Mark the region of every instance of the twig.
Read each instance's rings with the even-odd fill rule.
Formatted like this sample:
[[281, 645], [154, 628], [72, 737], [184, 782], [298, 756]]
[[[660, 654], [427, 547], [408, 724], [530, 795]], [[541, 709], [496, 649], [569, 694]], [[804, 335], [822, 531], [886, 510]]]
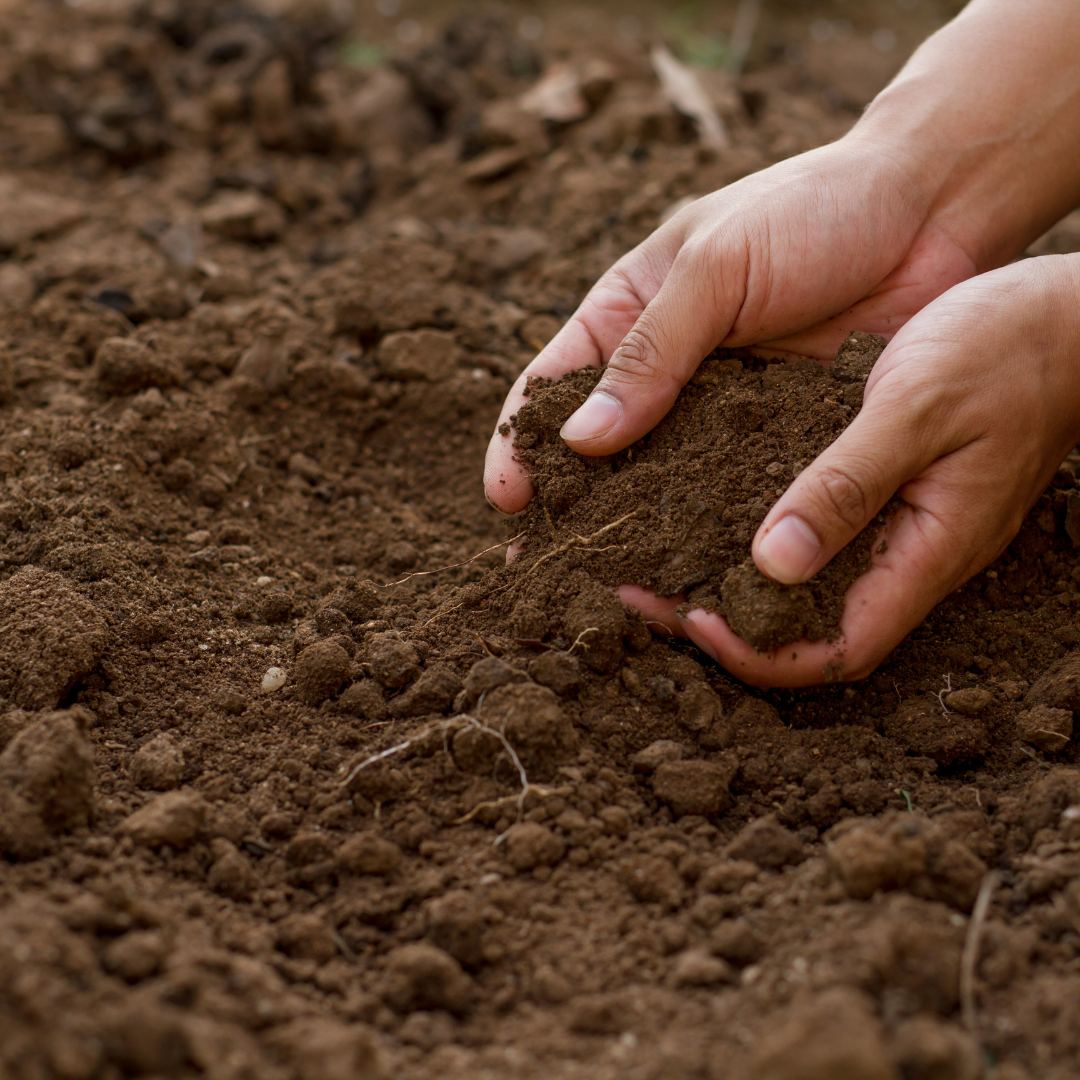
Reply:
[[414, 578], [422, 576], [428, 576], [441, 573], [466, 566], [487, 554], [514, 543], [526, 534], [523, 532], [510, 539], [492, 546], [462, 562], [427, 571], [410, 573], [400, 580], [380, 585], [376, 584], [375, 587], [382, 589], [402, 584]]
[[967, 929], [966, 938], [961, 958], [960, 983], [961, 1013], [964, 1026], [971, 1034], [975, 1035], [977, 1021], [975, 995], [975, 979], [983, 933], [993, 895], [1000, 881], [1000, 873], [995, 870], [987, 873], [982, 881]]

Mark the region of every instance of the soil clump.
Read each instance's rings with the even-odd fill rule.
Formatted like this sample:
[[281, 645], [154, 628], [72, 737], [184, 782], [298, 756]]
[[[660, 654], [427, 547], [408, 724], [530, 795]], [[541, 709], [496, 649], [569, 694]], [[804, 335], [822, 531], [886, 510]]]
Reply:
[[811, 361], [771, 365], [722, 354], [706, 358], [663, 420], [646, 437], [616, 455], [597, 459], [574, 454], [559, 437], [559, 430], [600, 379], [600, 368], [581, 369], [557, 381], [533, 380], [527, 389], [529, 399], [514, 418], [516, 456], [529, 470], [537, 495], [512, 528], [526, 532], [530, 553], [545, 559], [567, 538], [604, 534], [590, 549], [589, 573], [607, 585], [638, 584], [661, 596], [685, 596], [688, 605], [720, 612], [737, 633], [759, 650], [769, 651], [803, 638], [815, 640], [837, 636], [846, 590], [868, 567], [881, 519], [869, 526], [809, 583], [791, 588], [769, 580], [757, 570], [749, 554], [749, 543], [771, 506], [802, 468], [822, 452], [859, 412], [866, 379], [886, 343], [885, 338], [856, 332], [844, 343], [828, 370]]

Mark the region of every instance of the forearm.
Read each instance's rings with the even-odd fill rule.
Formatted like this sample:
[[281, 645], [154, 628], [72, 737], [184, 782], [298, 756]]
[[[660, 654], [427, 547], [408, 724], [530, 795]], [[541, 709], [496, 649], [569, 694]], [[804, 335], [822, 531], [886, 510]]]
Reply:
[[974, 0], [959, 17], [928, 40], [869, 109], [850, 137], [898, 157], [907, 167], [927, 218], [966, 250], [981, 272], [1006, 263], [1080, 201], [1080, 3], [1070, 0]]

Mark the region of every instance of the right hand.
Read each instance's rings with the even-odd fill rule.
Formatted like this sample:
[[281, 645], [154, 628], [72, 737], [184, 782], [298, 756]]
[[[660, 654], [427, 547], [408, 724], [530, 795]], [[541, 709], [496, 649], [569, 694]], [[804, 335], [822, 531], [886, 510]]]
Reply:
[[[570, 320], [517, 380], [503, 407], [500, 426], [522, 407], [528, 377], [557, 378], [586, 364], [606, 367], [597, 388], [563, 428], [563, 438], [575, 451], [590, 456], [614, 453], [643, 436], [666, 414], [702, 359], [718, 346], [751, 346], [828, 361], [853, 329], [892, 335], [927, 303], [977, 271], [973, 258], [929, 217], [934, 195], [921, 189], [917, 170], [856, 130], [842, 141], [781, 163], [698, 200], [678, 214], [612, 267], [595, 285]], [[508, 514], [522, 510], [533, 496], [532, 484], [514, 457], [511, 436], [495, 432], [488, 450], [485, 489], [491, 504]]]

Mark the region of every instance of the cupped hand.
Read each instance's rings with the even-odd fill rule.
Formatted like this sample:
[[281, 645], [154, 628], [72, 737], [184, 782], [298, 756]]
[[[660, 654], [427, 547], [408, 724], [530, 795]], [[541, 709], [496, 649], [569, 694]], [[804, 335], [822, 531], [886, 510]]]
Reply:
[[[972, 258], [929, 216], [934, 194], [921, 190], [916, 168], [868, 138], [853, 134], [840, 142], [794, 158], [702, 198], [678, 214], [605, 273], [559, 333], [519, 377], [506, 400], [499, 424], [509, 421], [523, 403], [526, 380], [535, 375], [554, 379], [585, 365], [605, 366], [604, 375], [587, 401], [561, 432], [572, 449], [587, 455], [611, 454], [644, 435], [664, 416], [704, 356], [718, 346], [756, 346], [828, 360], [852, 329], [892, 334], [928, 302], [977, 271]], [[508, 514], [522, 510], [534, 494], [527, 476], [513, 457], [512, 436], [495, 431], [488, 452], [484, 484], [491, 503]]]
[[790, 584], [808, 580], [863, 528], [897, 491], [903, 502], [889, 524], [886, 548], [848, 592], [840, 639], [835, 642], [798, 643], [761, 655], [737, 637], [720, 616], [699, 609], [679, 617], [679, 598], [663, 599], [627, 586], [619, 594], [654, 622], [686, 636], [744, 681], [761, 686], [795, 686], [865, 677], [942, 598], [996, 558], [1015, 535], [1024, 517], [1080, 434], [1080, 255], [1027, 260], [961, 284], [925, 308], [894, 337], [868, 379], [862, 411], [840, 437], [802, 473], [769, 512], [752, 544], [757, 567], [774, 579]]

